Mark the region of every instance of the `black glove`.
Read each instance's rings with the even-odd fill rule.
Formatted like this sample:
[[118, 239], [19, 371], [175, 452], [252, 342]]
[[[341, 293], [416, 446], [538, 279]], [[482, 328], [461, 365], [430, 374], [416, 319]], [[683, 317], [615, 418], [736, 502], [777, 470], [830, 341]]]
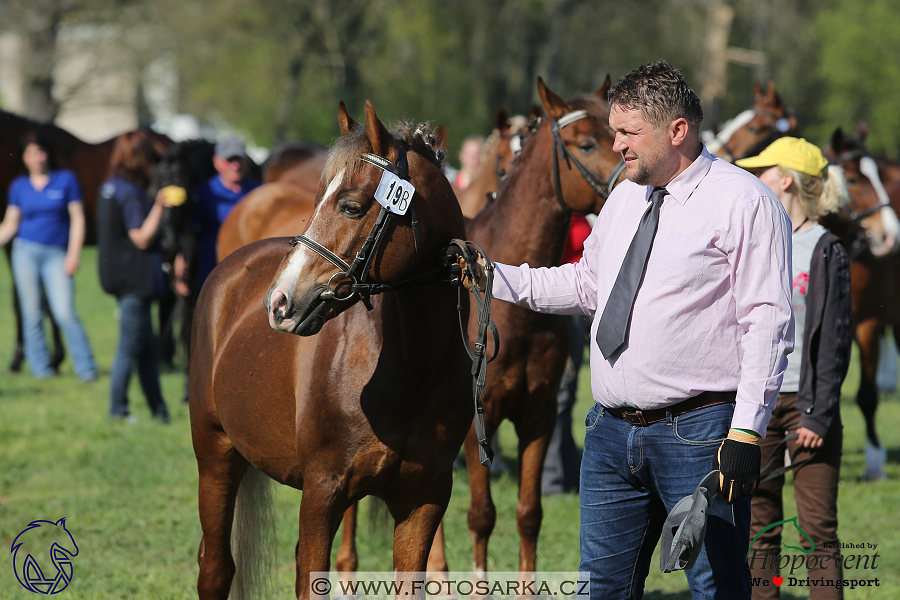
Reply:
[[720, 470], [719, 481], [719, 495], [730, 504], [741, 498], [752, 494], [758, 485], [760, 479], [761, 453], [758, 436], [731, 429], [727, 437], [722, 443], [713, 460], [713, 469]]

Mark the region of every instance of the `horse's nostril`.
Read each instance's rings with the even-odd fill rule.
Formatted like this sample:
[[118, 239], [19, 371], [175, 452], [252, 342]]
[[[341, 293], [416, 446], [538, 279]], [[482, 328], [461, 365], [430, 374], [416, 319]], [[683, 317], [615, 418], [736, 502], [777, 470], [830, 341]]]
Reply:
[[270, 306], [272, 314], [280, 320], [284, 318], [287, 305], [287, 298], [283, 292], [276, 290], [272, 295]]

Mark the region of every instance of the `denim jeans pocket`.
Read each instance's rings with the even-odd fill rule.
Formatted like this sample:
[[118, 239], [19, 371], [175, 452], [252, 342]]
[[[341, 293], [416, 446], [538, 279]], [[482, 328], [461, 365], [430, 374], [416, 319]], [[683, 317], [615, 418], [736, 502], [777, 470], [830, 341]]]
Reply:
[[734, 410], [734, 404], [724, 404], [708, 408], [689, 412], [673, 418], [674, 434], [677, 440], [683, 443], [698, 446], [720, 444], [727, 436]]
[[601, 416], [602, 408], [599, 403], [595, 402], [589, 411], [586, 416], [585, 421], [586, 430], [590, 430], [594, 429], [597, 425]]

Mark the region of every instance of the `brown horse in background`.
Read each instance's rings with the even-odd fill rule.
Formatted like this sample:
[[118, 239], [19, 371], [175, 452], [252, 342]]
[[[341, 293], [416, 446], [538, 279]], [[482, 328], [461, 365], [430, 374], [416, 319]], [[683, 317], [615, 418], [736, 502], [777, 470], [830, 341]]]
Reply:
[[517, 115], [510, 118], [502, 108], [495, 113], [495, 127], [483, 146], [480, 165], [469, 186], [464, 189], [454, 188], [464, 216], [470, 218], [478, 214], [488, 203], [489, 199], [495, 198], [501, 181], [507, 177], [515, 158], [521, 149], [521, 132], [528, 122], [525, 117]]
[[[57, 168], [70, 170], [75, 174], [82, 192], [86, 224], [85, 245], [96, 244], [96, 218], [97, 192], [101, 184], [108, 177], [110, 158], [116, 137], [97, 144], [86, 143], [70, 133], [52, 124], [42, 124], [0, 109], [0, 214], [4, 214], [8, 200], [8, 190], [11, 183], [21, 172], [21, 156], [20, 141], [28, 132], [36, 132], [47, 140], [53, 152]], [[9, 369], [14, 372], [20, 371], [24, 359], [21, 317], [17, 294], [13, 283], [13, 298], [17, 327], [17, 342]], [[65, 356], [58, 328], [51, 318], [54, 349], [51, 355], [51, 364], [55, 370]], [[152, 133], [166, 148], [173, 143], [166, 135]]]
[[860, 385], [856, 399], [865, 419], [867, 436], [865, 479], [883, 479], [886, 452], [877, 436], [875, 418], [878, 403], [877, 372], [879, 362], [880, 340], [886, 326], [893, 327], [895, 341], [900, 349], [900, 338], [897, 334], [900, 317], [900, 255], [897, 250], [900, 243], [900, 223], [896, 217], [900, 207], [900, 179], [888, 179], [889, 171], [871, 157], [864, 144], [865, 130], [861, 129], [857, 137], [848, 136], [838, 127], [824, 151], [826, 158], [842, 167], [852, 202], [845, 209], [822, 220], [823, 224], [843, 239], [849, 250], [851, 261], [851, 285], [855, 338], [860, 351]]
[[262, 165], [263, 177], [263, 183], [282, 182], [292, 184], [315, 194], [326, 153], [326, 148], [313, 143], [301, 141], [290, 141], [276, 147]]
[[726, 123], [718, 133], [703, 132], [702, 137], [710, 152], [731, 162], [757, 154], [778, 138], [785, 136], [799, 136], [797, 120], [777, 93], [773, 82], [769, 82], [765, 93], [759, 84], [754, 84], [754, 104], [752, 108], [741, 113]]
[[[252, 492], [269, 478], [302, 490], [297, 565], [297, 595], [310, 597], [310, 572], [329, 571], [331, 543], [345, 509], [368, 494], [384, 499], [395, 521], [393, 570], [400, 572], [424, 572], [429, 546], [450, 498], [453, 462], [473, 420], [470, 363], [457, 328], [457, 291], [445, 286], [412, 287], [371, 297], [371, 312], [352, 294], [345, 303], [335, 299], [349, 295], [351, 281], [308, 245], [310, 238], [346, 261], [353, 261], [381, 212], [373, 196], [384, 171], [359, 159], [368, 152], [397, 164], [405, 154], [414, 194], [415, 223], [409, 214], [393, 219], [367, 273], [370, 281], [390, 283], [432, 273], [449, 241], [465, 236], [461, 212], [429, 138], [422, 129], [404, 126], [392, 137], [367, 102], [365, 126], [353, 123], [342, 106], [339, 113], [342, 135], [329, 152], [323, 176], [324, 187], [302, 242], [291, 247], [286, 239], [267, 239], [240, 249], [216, 267], [201, 292], [193, 330], [190, 375], [190, 407], [193, 442], [199, 468], [199, 508], [203, 537], [200, 549], [199, 598], [223, 600], [238, 587], [231, 544], [236, 498], [240, 494], [237, 513], [260, 509]], [[238, 571], [245, 571], [242, 534], [238, 531]]]

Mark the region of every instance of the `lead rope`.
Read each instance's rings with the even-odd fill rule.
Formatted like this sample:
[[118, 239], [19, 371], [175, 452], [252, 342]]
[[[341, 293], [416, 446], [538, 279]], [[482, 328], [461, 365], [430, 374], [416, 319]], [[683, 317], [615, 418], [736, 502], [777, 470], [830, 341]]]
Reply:
[[[475, 242], [453, 239], [448, 253], [456, 255], [456, 248], [466, 261], [466, 275], [472, 283], [472, 293], [475, 299], [478, 321], [478, 331], [473, 350], [468, 336], [467, 325], [463, 320], [462, 303], [462, 285], [458, 290], [458, 310], [460, 317], [460, 327], [465, 347], [472, 361], [473, 391], [475, 406], [475, 429], [479, 447], [479, 461], [484, 466], [490, 466], [494, 455], [485, 432], [484, 411], [482, 396], [486, 380], [487, 364], [496, 358], [499, 351], [499, 334], [495, 324], [490, 315], [490, 306], [492, 298], [492, 286], [494, 274], [494, 266], [482, 248]], [[468, 247], [473, 246], [485, 259], [487, 264], [485, 269], [486, 279], [484, 291], [480, 289], [472, 266], [477, 260], [477, 254]], [[494, 351], [492, 356], [486, 360], [487, 332], [490, 331], [494, 341]]]

